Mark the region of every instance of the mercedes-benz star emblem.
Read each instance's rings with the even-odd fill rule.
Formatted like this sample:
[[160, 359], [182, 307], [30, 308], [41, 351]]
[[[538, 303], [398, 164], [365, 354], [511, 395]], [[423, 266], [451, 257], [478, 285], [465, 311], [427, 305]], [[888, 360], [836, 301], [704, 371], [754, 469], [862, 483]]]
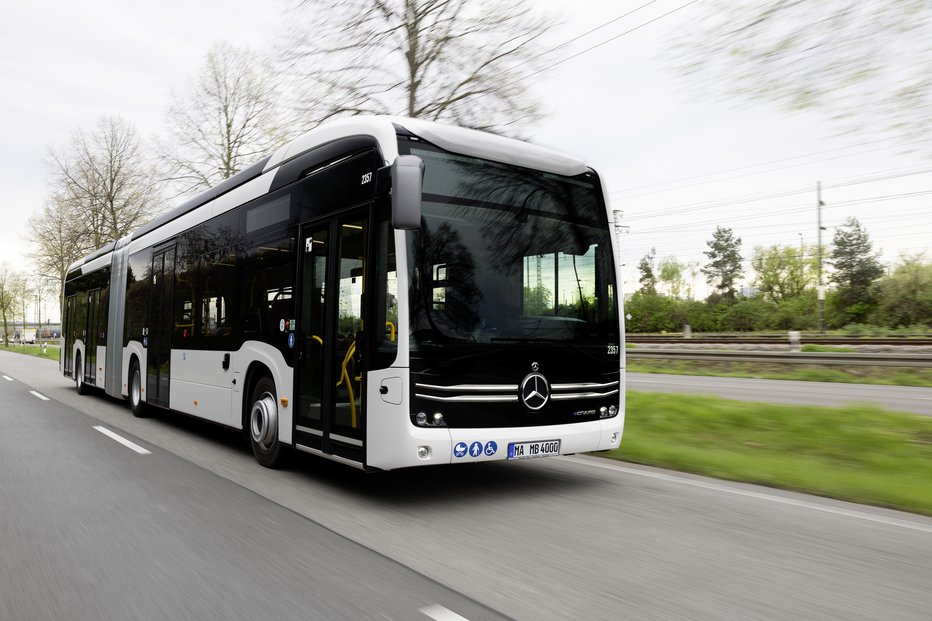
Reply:
[[526, 407], [532, 410], [539, 410], [544, 407], [549, 400], [550, 396], [550, 387], [545, 377], [541, 373], [533, 372], [525, 377], [520, 386], [520, 392], [521, 398]]

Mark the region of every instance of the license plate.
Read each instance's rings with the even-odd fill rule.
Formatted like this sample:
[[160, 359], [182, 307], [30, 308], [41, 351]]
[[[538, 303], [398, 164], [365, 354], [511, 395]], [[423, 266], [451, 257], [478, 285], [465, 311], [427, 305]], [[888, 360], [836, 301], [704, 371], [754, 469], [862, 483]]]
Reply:
[[561, 440], [547, 440], [545, 441], [538, 441], [518, 443], [510, 443], [508, 446], [508, 460], [534, 458], [560, 455]]

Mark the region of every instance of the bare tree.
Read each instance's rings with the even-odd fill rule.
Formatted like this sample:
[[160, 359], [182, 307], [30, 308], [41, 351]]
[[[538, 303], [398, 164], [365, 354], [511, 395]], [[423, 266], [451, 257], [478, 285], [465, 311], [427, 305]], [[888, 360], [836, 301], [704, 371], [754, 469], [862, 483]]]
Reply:
[[822, 2], [803, 2], [796, 0], [750, 1], [717, 0], [705, 3], [704, 12], [678, 33], [677, 63], [683, 72], [694, 77], [699, 88], [726, 86], [729, 95], [772, 102], [790, 110], [820, 108], [846, 123], [846, 129], [891, 131], [915, 144], [932, 144], [932, 5], [926, 0], [885, 0], [866, 2], [855, 0], [826, 0]]
[[80, 211], [66, 200], [53, 196], [48, 201], [43, 209], [29, 218], [29, 229], [26, 237], [34, 246], [30, 254], [40, 278], [56, 283], [59, 291], [63, 290], [64, 283], [68, 266], [94, 249], [91, 239], [80, 225], [82, 218]]
[[8, 322], [16, 320], [16, 313], [25, 294], [25, 280], [21, 274], [11, 269], [7, 263], [2, 263], [0, 267], [0, 316], [3, 326], [3, 342], [8, 346], [10, 332]]
[[523, 77], [535, 67], [534, 62], [540, 54], [540, 37], [550, 24], [527, 0], [516, 0], [506, 3], [481, 0], [309, 0], [299, 3], [289, 16], [290, 32], [280, 56], [284, 66], [283, 73], [292, 78], [297, 110], [303, 114], [303, 122], [312, 126], [332, 116], [363, 113], [398, 114], [431, 120], [443, 120], [474, 128], [515, 134], [540, 116], [538, 101], [532, 96]]
[[211, 48], [198, 78], [181, 94], [173, 92], [171, 102], [167, 111], [169, 139], [159, 146], [166, 177], [181, 194], [208, 188], [240, 171], [283, 142], [278, 119], [277, 104], [279, 93], [270, 63], [251, 50], [220, 41]]
[[74, 218], [63, 224], [75, 228], [79, 245], [85, 248], [98, 248], [125, 235], [152, 217], [159, 204], [155, 177], [141, 147], [137, 132], [132, 125], [118, 117], [102, 117], [89, 135], [79, 129], [64, 147], [50, 150], [51, 185], [51, 202], [56, 205], [56, 213]]

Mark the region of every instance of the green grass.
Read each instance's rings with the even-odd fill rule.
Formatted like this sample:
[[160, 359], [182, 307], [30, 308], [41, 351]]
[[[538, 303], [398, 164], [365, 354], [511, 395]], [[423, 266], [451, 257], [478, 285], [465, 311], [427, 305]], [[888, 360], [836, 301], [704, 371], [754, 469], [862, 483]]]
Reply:
[[6, 351], [42, 357], [57, 361], [59, 360], [59, 348], [56, 344], [55, 346], [49, 345], [45, 354], [42, 354], [39, 345], [8, 345], [10, 346], [0, 344], [0, 351]]
[[932, 515], [932, 418], [885, 411], [872, 407], [841, 407], [791, 406], [745, 403], [709, 397], [659, 394], [628, 391], [625, 428], [621, 448], [604, 455], [621, 460], [827, 496], [834, 498]]
[[833, 346], [813, 344], [806, 344], [801, 346], [801, 352], [830, 352], [853, 353], [858, 352], [857, 348], [841, 346]]
[[846, 366], [839, 365], [827, 366], [769, 363], [643, 359], [628, 359], [627, 370], [631, 372], [772, 379], [909, 386], [932, 387], [932, 368]]

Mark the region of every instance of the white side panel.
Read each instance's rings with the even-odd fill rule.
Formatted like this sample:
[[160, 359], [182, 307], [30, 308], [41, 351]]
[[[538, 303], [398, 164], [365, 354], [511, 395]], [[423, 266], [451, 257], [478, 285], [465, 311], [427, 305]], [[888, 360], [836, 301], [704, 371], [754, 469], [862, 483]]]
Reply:
[[174, 410], [193, 415], [229, 426], [233, 425], [232, 405], [233, 374], [231, 370], [222, 368], [225, 351], [171, 350], [171, 374], [169, 398], [169, 407]]
[[91, 261], [82, 265], [82, 274], [88, 274], [99, 269], [110, 265], [111, 261], [112, 253], [107, 253], [99, 257], [98, 257]]
[[273, 178], [274, 174], [266, 174], [254, 179], [158, 228], [135, 240], [130, 245], [129, 254], [133, 254], [140, 249], [155, 245], [215, 216], [267, 193]]
[[170, 381], [170, 392], [169, 405], [171, 409], [225, 425], [231, 426], [231, 415], [232, 389], [224, 388], [178, 380], [173, 377]]
[[264, 174], [215, 199], [207, 204], [210, 208], [210, 214], [203, 219], [211, 218], [268, 193], [269, 189], [274, 178], [274, 173], [270, 174]]
[[103, 388], [104, 384], [106, 365], [106, 346], [96, 346], [96, 365], [97, 367], [95, 385]]
[[[452, 455], [452, 444], [450, 430], [445, 428], [418, 428], [411, 423], [409, 413], [410, 394], [408, 369], [389, 368], [370, 372], [367, 376], [365, 397], [367, 422], [366, 439], [366, 462], [368, 466], [386, 470], [404, 467], [450, 463]], [[393, 387], [400, 387], [402, 395], [386, 395], [390, 401], [383, 400], [380, 390], [383, 381]], [[417, 446], [428, 446], [432, 449], [430, 459], [420, 460], [417, 455]]]

